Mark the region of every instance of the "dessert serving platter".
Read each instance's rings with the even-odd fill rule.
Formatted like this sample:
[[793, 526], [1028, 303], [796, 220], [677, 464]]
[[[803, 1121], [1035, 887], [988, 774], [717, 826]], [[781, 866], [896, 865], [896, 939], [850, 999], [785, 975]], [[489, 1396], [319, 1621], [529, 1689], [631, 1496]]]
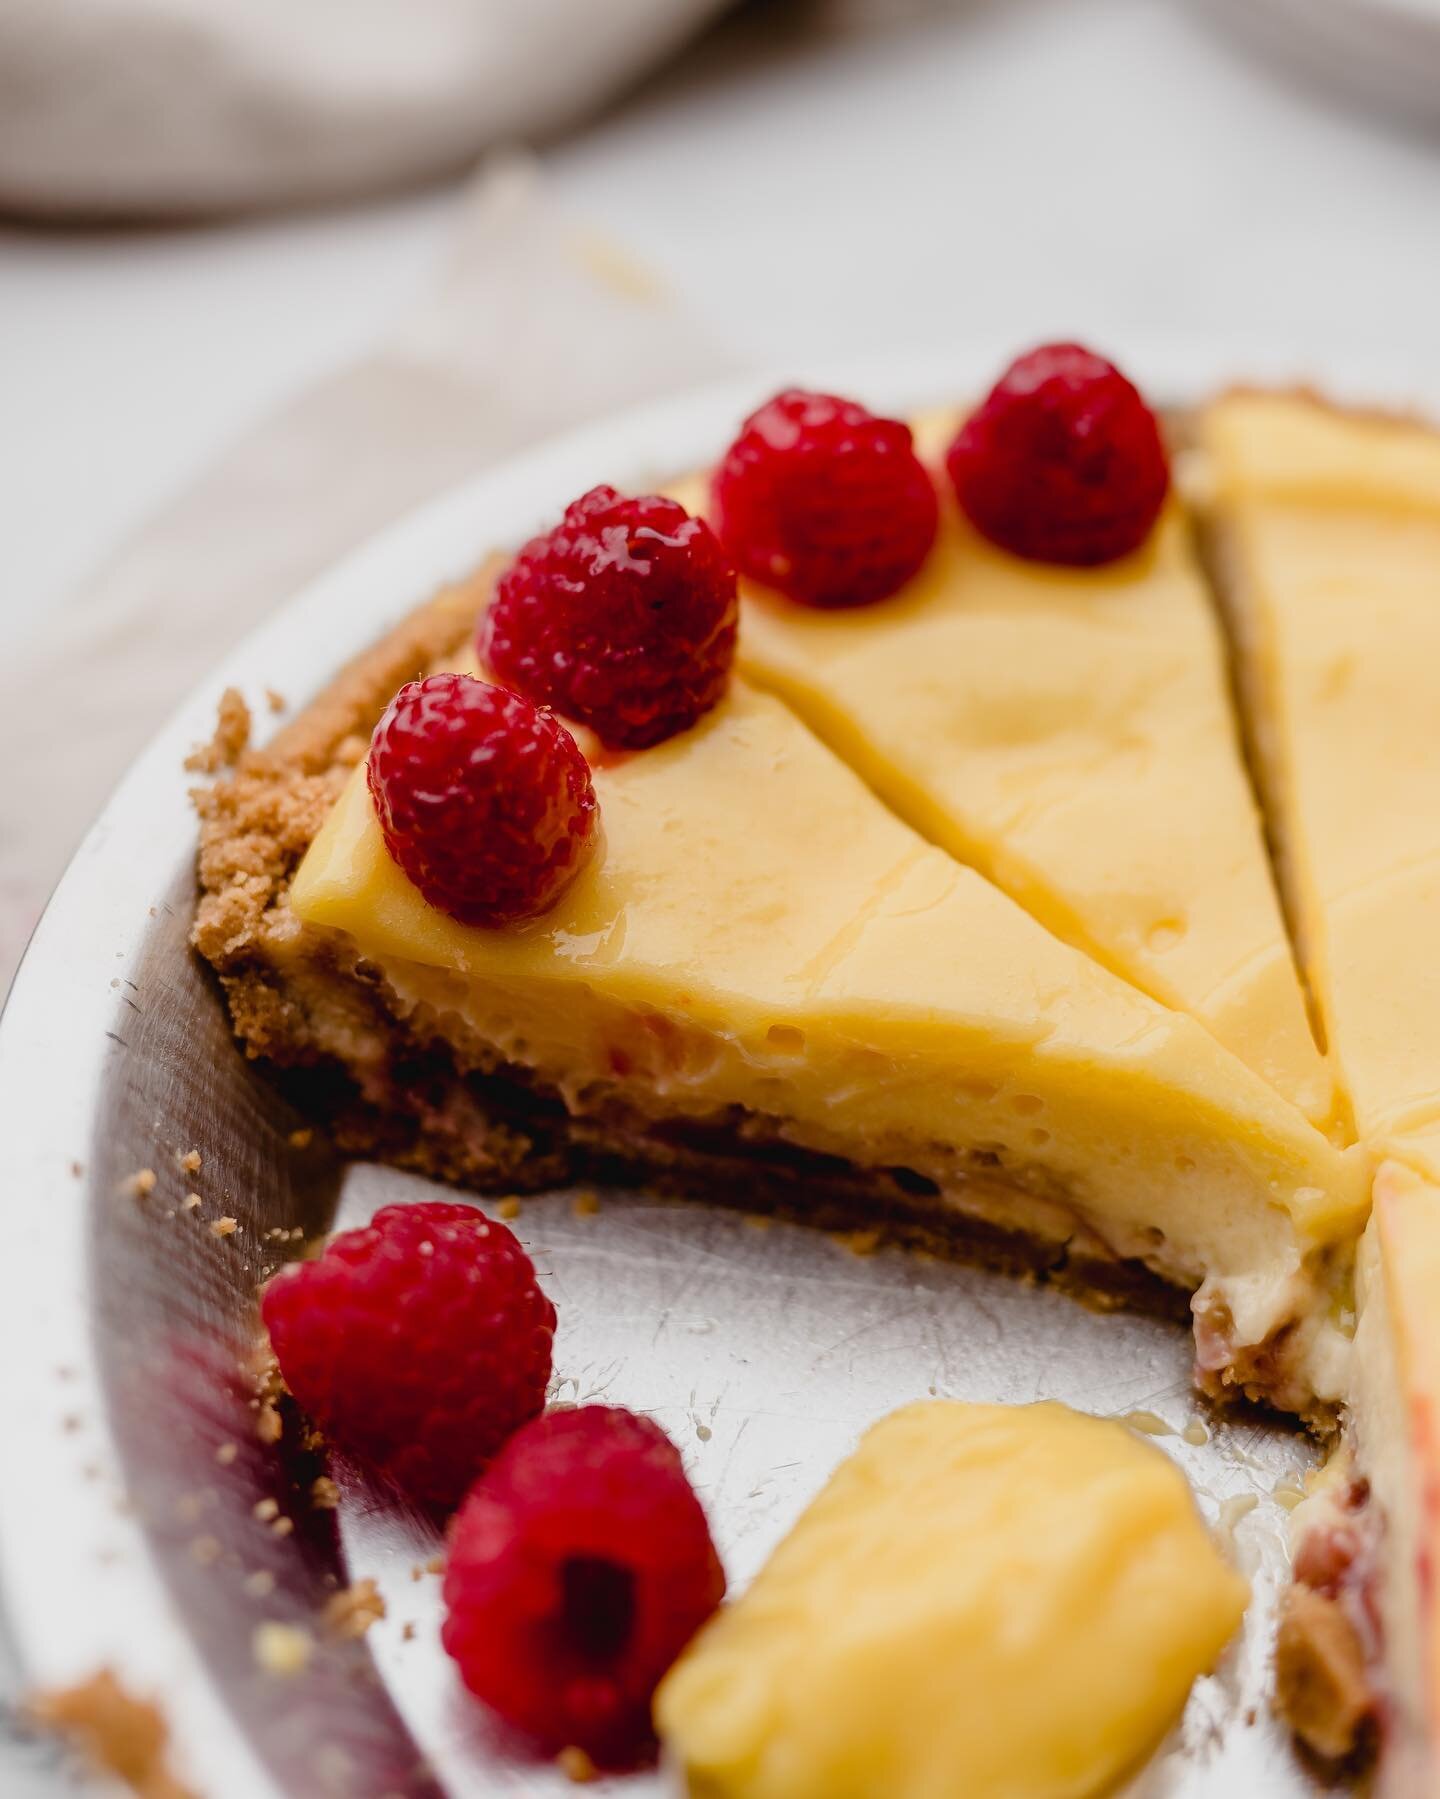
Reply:
[[[710, 459], [746, 410], [780, 383], [757, 376], [594, 426], [485, 474], [385, 533], [294, 599], [191, 697], [126, 777], [72, 862], [36, 934], [0, 1023], [0, 1164], [9, 1294], [0, 1314], [7, 1428], [0, 1468], [0, 1583], [5, 1621], [31, 1685], [71, 1687], [105, 1668], [164, 1713], [176, 1777], [206, 1799], [307, 1795], [560, 1794], [570, 1781], [502, 1735], [465, 1696], [438, 1643], [437, 1528], [340, 1464], [336, 1509], [300, 1503], [319, 1467], [281, 1465], [257, 1429], [254, 1388], [238, 1371], [253, 1345], [255, 1284], [293, 1243], [430, 1188], [412, 1175], [336, 1161], [236, 1048], [216, 985], [189, 950], [195, 831], [185, 754], [211, 734], [220, 693], [237, 686], [268, 729], [265, 690], [278, 688], [292, 711], [431, 590], [498, 546], [518, 543], [598, 479], [640, 491]], [[654, 1415], [681, 1447], [737, 1592], [870, 1421], [926, 1394], [1015, 1402], [1055, 1397], [1091, 1413], [1130, 1418], [1179, 1463], [1255, 1589], [1243, 1635], [1195, 1689], [1181, 1724], [1133, 1785], [1135, 1794], [1301, 1794], [1316, 1790], [1266, 1706], [1274, 1599], [1286, 1573], [1285, 1524], [1315, 1445], [1252, 1414], [1206, 1414], [1191, 1388], [1189, 1332], [1157, 1317], [1095, 1314], [1059, 1294], [977, 1270], [713, 1208], [612, 1192], [527, 1198], [514, 1225], [558, 1308], [557, 1399], [609, 1399]], [[1317, 382], [1337, 397], [1410, 406], [1425, 398], [1377, 372], [1298, 369], [1266, 357], [1126, 347], [1125, 361], [1145, 389], [1176, 404], [1242, 378]], [[974, 353], [894, 358], [804, 374], [902, 416], [981, 391], [999, 358], [991, 346]], [[370, 1578], [387, 1609], [361, 1638], [316, 1626], [336, 1589]], [[673, 1790], [664, 1768], [597, 1782], [594, 1791], [641, 1795]], [[276, 1655], [303, 1629], [306, 1655]]]

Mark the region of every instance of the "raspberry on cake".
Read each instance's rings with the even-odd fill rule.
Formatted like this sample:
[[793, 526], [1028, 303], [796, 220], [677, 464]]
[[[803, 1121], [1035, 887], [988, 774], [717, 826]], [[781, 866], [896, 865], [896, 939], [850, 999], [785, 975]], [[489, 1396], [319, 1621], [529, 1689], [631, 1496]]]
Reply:
[[500, 577], [479, 634], [479, 659], [496, 678], [592, 729], [609, 748], [642, 748], [655, 744], [693, 725], [723, 695], [734, 656], [738, 613], [734, 572], [709, 526], [672, 500], [652, 495], [631, 500], [602, 485], [572, 503], [555, 529], [530, 541]]
[[366, 767], [368, 785], [388, 851], [427, 899], [451, 916], [471, 924], [504, 925], [545, 912], [572, 881], [592, 845], [596, 804], [587, 763], [569, 732], [550, 714], [527, 699], [464, 674], [440, 673], [402, 687], [375, 728]]
[[1169, 488], [1169, 464], [1157, 421], [1133, 385], [1111, 364], [1078, 344], [1060, 343], [1041, 347], [1014, 361], [979, 408], [966, 419], [949, 450], [945, 464], [961, 508], [979, 532], [1013, 554], [1038, 561], [1087, 566], [1111, 562], [1138, 549], [1152, 530]]
[[863, 606], [891, 595], [916, 573], [929, 552], [937, 529], [938, 503], [932, 478], [914, 453], [910, 428], [900, 421], [876, 417], [855, 401], [801, 390], [786, 390], [753, 413], [722, 459], [713, 478], [711, 494], [719, 535], [744, 574], [805, 605], [828, 608]]
[[262, 1314], [282, 1376], [296, 1399], [327, 1434], [418, 1499], [453, 1507], [490, 1457], [517, 1427], [541, 1411], [550, 1374], [555, 1308], [539, 1288], [531, 1261], [510, 1231], [468, 1204], [432, 1203], [384, 1206], [366, 1227], [337, 1235], [318, 1259], [292, 1264], [275, 1275], [263, 1290]]
[[472, 1693], [551, 1752], [575, 1745], [603, 1765], [624, 1765], [651, 1745], [650, 1702], [659, 1679], [724, 1596], [725, 1578], [705, 1518], [673, 1443], [651, 1420], [617, 1407], [593, 1405], [551, 1412], [517, 1432], [467, 1498], [453, 1526], [445, 1574], [443, 1642]]

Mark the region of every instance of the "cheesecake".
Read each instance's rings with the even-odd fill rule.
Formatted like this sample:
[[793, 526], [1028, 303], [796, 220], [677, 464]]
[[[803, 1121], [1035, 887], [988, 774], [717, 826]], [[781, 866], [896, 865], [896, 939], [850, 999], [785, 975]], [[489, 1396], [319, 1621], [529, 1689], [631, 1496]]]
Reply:
[[[1220, 629], [1182, 507], [1173, 500], [1139, 551], [1101, 568], [1058, 568], [1024, 560], [985, 541], [951, 501], [943, 503], [939, 536], [921, 572], [883, 605], [831, 613], [797, 606], [755, 582], [743, 582], [740, 665], [747, 679], [781, 696], [917, 832], [991, 879], [1052, 932], [1163, 1004], [1193, 1017], [1328, 1132], [1338, 1125], [1334, 1084], [1312, 1034], [1238, 738]], [[955, 419], [924, 420], [919, 441], [938, 452]], [[691, 484], [685, 497], [703, 505], [704, 484]]]
[[1146, 1271], [1192, 1297], [1205, 1377], [1299, 1409], [1333, 1397], [1331, 1297], [1343, 1247], [1363, 1209], [1363, 1171], [1189, 1017], [1162, 1008], [1047, 932], [988, 881], [913, 834], [782, 702], [735, 679], [725, 700], [688, 732], [653, 750], [592, 765], [605, 842], [584, 875], [545, 919], [516, 932], [464, 926], [430, 906], [387, 855], [363, 774], [353, 774], [292, 878], [285, 917], [340, 965], [372, 972], [386, 1008], [416, 1042], [444, 1041], [466, 1076], [494, 1071], [564, 1105], [572, 1142], [629, 1154], [643, 1177], [649, 1142], [696, 1151], [715, 1138], [732, 1154], [836, 1164], [939, 1226], [967, 1226], [1103, 1287]]
[[[933, 487], [904, 426], [827, 397], [796, 394], [721, 461], [726, 483], [686, 477], [639, 501], [594, 488], [545, 533], [421, 603], [272, 738], [203, 790], [195, 945], [217, 974], [240, 1043], [345, 1150], [489, 1194], [609, 1181], [872, 1232], [1042, 1276], [1091, 1299], [1189, 1312], [1202, 1390], [1289, 1411], [1324, 1432], [1347, 1405], [1347, 1447], [1315, 1516], [1360, 1545], [1340, 1590], [1302, 1580], [1288, 1612], [1282, 1685], [1297, 1720], [1329, 1680], [1327, 1753], [1342, 1754], [1385, 1713], [1378, 1668], [1424, 1637], [1369, 1574], [1400, 1541], [1398, 1492], [1420, 1495], [1427, 1466], [1394, 1393], [1429, 1366], [1396, 1336], [1416, 1299], [1390, 1300], [1379, 1212], [1360, 1254], [1364, 1379], [1356, 1371], [1356, 1261], [1378, 1163], [1425, 1196], [1390, 1208], [1419, 1226], [1440, 1173], [1440, 1029], [1423, 936], [1429, 873], [1423, 758], [1427, 560], [1440, 546], [1432, 440], [1281, 396], [1228, 396], [1196, 421], [1183, 482], [1170, 486], [1154, 420], [1119, 374], [1101, 363], [1102, 403], [1069, 433], [1076, 460], [1035, 487], [1053, 514], [1032, 537], [1024, 461]], [[1369, 582], [1403, 642], [1371, 660], [1355, 599]], [[1155, 443], [1148, 474], [1106, 490], [1140, 408]], [[1080, 420], [1091, 375], [1064, 346], [1056, 406]], [[786, 493], [805, 500], [804, 557], [787, 538]], [[929, 469], [954, 418], [917, 427]], [[1374, 793], [1403, 793], [1410, 839]]]
[[1410, 420], [1340, 412], [1306, 396], [1233, 393], [1206, 409], [1196, 429], [1209, 549], [1235, 645], [1240, 692], [1302, 966], [1357, 1137], [1380, 1166], [1357, 1274], [1358, 1317], [1342, 1448], [1318, 1502], [1297, 1513], [1297, 1578], [1281, 1632], [1281, 1694], [1302, 1735], [1327, 1756], [1343, 1755], [1366, 1733], [1381, 1738], [1381, 1787], [1402, 1795], [1440, 1791], [1435, 1688], [1437, 1617], [1432, 1577], [1440, 1542], [1436, 1503], [1440, 1338], [1434, 1298], [1440, 1278], [1440, 608], [1440, 436]]

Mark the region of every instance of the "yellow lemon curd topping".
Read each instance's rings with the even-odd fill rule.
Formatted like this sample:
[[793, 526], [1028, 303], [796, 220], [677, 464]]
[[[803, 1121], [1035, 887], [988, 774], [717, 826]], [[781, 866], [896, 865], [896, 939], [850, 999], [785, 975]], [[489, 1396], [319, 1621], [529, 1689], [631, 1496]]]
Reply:
[[1180, 1713], [1195, 1677], [1212, 1667], [1245, 1611], [1249, 1588], [1212, 1543], [1181, 1474], [1163, 1454], [1118, 1423], [1086, 1417], [1054, 1403], [1009, 1407], [938, 1401], [910, 1405], [873, 1426], [745, 1592], [708, 1623], [660, 1687], [654, 1712], [661, 1737], [699, 1799], [1075, 1799], [1106, 1792], [1148, 1755]]
[[986, 880], [916, 837], [780, 703], [740, 682], [695, 728], [649, 751], [594, 761], [604, 838], [591, 862], [549, 915], [503, 932], [463, 926], [431, 908], [388, 856], [359, 770], [298, 869], [289, 904], [303, 924], [325, 929], [383, 973], [394, 1003], [483, 1064], [497, 1055], [530, 1067], [581, 1115], [608, 1101], [630, 1102], [648, 1118], [733, 1118], [735, 1108], [775, 1122], [784, 1140], [874, 1166], [912, 1168], [935, 1183], [938, 1205], [981, 1213], [1060, 1245], [1093, 1239], [1200, 1293], [1230, 1347], [1261, 1343], [1289, 1318], [1314, 1316], [1327, 1245], [1358, 1232], [1366, 1208], [1365, 1171], [1191, 1019], [1163, 1008], [1048, 933]]
[[1203, 419], [1203, 448], [1239, 649], [1242, 683], [1305, 968], [1360, 1136], [1440, 1175], [1440, 672], [1440, 436], [1403, 423], [1336, 413], [1300, 398], [1236, 394], [1216, 403]]
[[[1064, 569], [1019, 559], [986, 543], [946, 499], [938, 542], [920, 574], [890, 600], [852, 610], [811, 610], [744, 582], [740, 661], [747, 678], [780, 695], [921, 834], [988, 876], [1055, 933], [1166, 1004], [1188, 1012], [1325, 1128], [1335, 1117], [1334, 1083], [1314, 1043], [1240, 748], [1219, 627], [1179, 505], [1172, 503], [1140, 552], [1100, 569]], [[939, 458], [950, 429], [921, 429]]]

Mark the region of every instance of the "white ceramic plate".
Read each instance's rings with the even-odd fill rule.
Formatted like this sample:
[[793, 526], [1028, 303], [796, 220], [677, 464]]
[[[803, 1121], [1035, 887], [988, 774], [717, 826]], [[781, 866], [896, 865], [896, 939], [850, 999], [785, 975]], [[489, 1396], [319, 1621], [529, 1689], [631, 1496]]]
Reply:
[[[208, 1799], [295, 1795], [560, 1793], [569, 1785], [502, 1739], [461, 1695], [436, 1642], [437, 1583], [409, 1573], [435, 1546], [422, 1522], [381, 1506], [349, 1475], [337, 1523], [296, 1508], [229, 1372], [247, 1336], [265, 1230], [353, 1218], [423, 1183], [290, 1147], [292, 1116], [233, 1048], [217, 992], [184, 946], [193, 894], [194, 826], [181, 759], [211, 728], [219, 692], [233, 684], [257, 699], [271, 685], [302, 705], [342, 661], [487, 550], [523, 538], [597, 480], [638, 488], [713, 457], [748, 408], [781, 383], [774, 377], [735, 382], [590, 428], [482, 476], [388, 531], [297, 597], [196, 692], [125, 778], [58, 888], [17, 978], [0, 1029], [0, 1178], [6, 1293], [0, 1312], [5, 1428], [0, 1474], [0, 1575], [8, 1620], [30, 1679], [69, 1683], [108, 1663], [137, 1691], [161, 1696], [182, 1773]], [[734, 1587], [740, 1587], [869, 1420], [925, 1392], [1011, 1401], [1050, 1395], [1103, 1414], [1149, 1409], [1179, 1427], [1194, 1415], [1187, 1335], [1150, 1319], [1093, 1316], [1070, 1302], [990, 1275], [884, 1255], [860, 1262], [815, 1233], [779, 1226], [761, 1234], [732, 1215], [617, 1196], [582, 1221], [562, 1196], [528, 1203], [519, 1225], [561, 1310], [556, 1362], [566, 1395], [600, 1394], [653, 1412], [680, 1442], [710, 1510]], [[1145, 1793], [1297, 1794], [1309, 1790], [1264, 1706], [1271, 1601], [1284, 1566], [1283, 1511], [1273, 1495], [1310, 1457], [1300, 1438], [1247, 1421], [1219, 1424], [1205, 1445], [1164, 1438], [1214, 1518], [1227, 1498], [1256, 1498], [1235, 1539], [1257, 1594], [1243, 1641], [1196, 1690], [1182, 1726], [1141, 1782]], [[1422, 398], [1377, 371], [1315, 371], [1272, 358], [1132, 349], [1125, 361], [1151, 394], [1178, 401], [1235, 378], [1322, 379], [1342, 395], [1400, 403]], [[310, 1622], [331, 1581], [366, 1574], [379, 1580], [391, 1610], [362, 1646], [321, 1644], [306, 1676], [285, 1681], [256, 1667], [251, 1634], [264, 1620]], [[977, 392], [1015, 346], [802, 371], [808, 378], [902, 413]], [[223, 1241], [178, 1206], [191, 1184], [242, 1225]], [[280, 1539], [252, 1514], [270, 1493], [301, 1525]], [[123, 1181], [146, 1165], [160, 1175], [155, 1195], [137, 1204]], [[648, 1773], [598, 1789], [636, 1795], [663, 1790], [664, 1776]], [[199, 1178], [181, 1175], [177, 1155], [198, 1146], [205, 1161]]]

